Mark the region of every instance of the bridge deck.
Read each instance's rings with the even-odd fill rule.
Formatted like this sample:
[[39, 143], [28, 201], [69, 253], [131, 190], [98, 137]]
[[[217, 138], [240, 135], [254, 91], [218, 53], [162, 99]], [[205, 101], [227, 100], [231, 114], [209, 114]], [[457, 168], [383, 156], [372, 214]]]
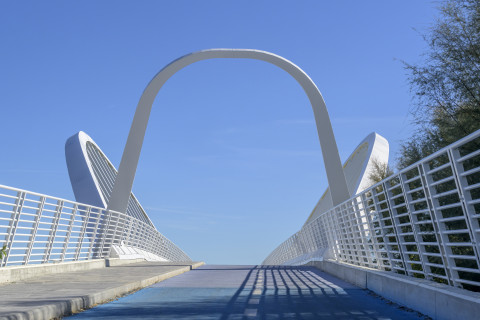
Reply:
[[218, 266], [206, 265], [192, 271], [156, 284], [131, 295], [73, 316], [71, 319], [116, 319], [120, 318], [157, 319], [425, 319], [425, 317], [384, 300], [367, 291], [349, 284], [311, 267], [267, 267], [245, 266]]

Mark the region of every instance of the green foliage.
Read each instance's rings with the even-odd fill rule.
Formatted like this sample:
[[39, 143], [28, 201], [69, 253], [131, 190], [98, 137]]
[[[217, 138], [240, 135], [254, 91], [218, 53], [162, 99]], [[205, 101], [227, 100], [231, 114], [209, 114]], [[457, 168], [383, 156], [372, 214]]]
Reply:
[[7, 255], [6, 249], [6, 245], [4, 245], [0, 250], [0, 259], [1, 259]]
[[393, 175], [393, 170], [389, 167], [388, 163], [384, 163], [379, 160], [380, 159], [375, 158], [373, 159], [372, 160], [372, 165], [371, 170], [369, 173], [368, 177], [370, 181], [371, 185], [373, 185], [383, 180], [389, 176]]
[[480, 128], [480, 0], [445, 0], [439, 7], [440, 17], [431, 28], [429, 34], [423, 36], [428, 45], [428, 51], [424, 55], [424, 61], [419, 65], [413, 65], [404, 62], [409, 78], [411, 89], [415, 96], [415, 107], [412, 111], [418, 130], [409, 140], [402, 143], [397, 165], [401, 169], [450, 144]]

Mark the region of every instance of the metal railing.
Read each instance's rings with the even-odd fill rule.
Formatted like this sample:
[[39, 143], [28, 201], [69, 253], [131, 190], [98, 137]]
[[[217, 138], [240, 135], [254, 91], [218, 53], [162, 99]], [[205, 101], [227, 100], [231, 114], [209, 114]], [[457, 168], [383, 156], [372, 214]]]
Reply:
[[0, 236], [4, 236], [4, 241], [2, 245], [6, 245], [7, 255], [1, 261], [1, 266], [22, 265], [85, 260], [108, 257], [112, 246], [121, 244], [146, 251], [171, 261], [190, 261], [189, 257], [179, 248], [150, 225], [136, 218], [117, 212], [107, 212], [105, 209], [18, 189], [0, 185]]
[[325, 254], [337, 261], [377, 269], [391, 271], [415, 277], [428, 279], [476, 291], [480, 290], [480, 259], [480, 130], [479, 130], [371, 187], [324, 213], [285, 241], [264, 260], [263, 264], [273, 265], [284, 264], [296, 265], [323, 258]]

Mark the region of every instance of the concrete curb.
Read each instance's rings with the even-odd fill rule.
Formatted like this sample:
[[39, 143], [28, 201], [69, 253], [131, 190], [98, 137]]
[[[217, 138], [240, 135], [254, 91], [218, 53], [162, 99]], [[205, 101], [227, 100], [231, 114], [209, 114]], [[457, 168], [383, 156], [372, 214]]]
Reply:
[[30, 279], [49, 274], [53, 274], [89, 270], [118, 266], [141, 262], [146, 261], [143, 259], [129, 259], [109, 258], [107, 259], [96, 259], [81, 261], [56, 263], [52, 263], [33, 265], [20, 266], [4, 267], [0, 268], [0, 285]]
[[197, 262], [190, 266], [186, 266], [172, 271], [149, 278], [122, 285], [118, 287], [95, 293], [79, 297], [73, 298], [69, 300], [56, 302], [29, 310], [28, 312], [19, 312], [0, 317], [0, 319], [11, 320], [34, 320], [57, 319], [61, 319], [62, 317], [71, 315], [110, 301], [143, 288], [199, 267], [205, 264], [202, 262]]

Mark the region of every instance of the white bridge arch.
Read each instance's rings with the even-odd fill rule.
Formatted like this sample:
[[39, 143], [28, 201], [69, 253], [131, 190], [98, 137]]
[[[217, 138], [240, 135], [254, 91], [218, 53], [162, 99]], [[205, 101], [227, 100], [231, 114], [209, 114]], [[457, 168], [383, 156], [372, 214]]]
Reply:
[[302, 87], [309, 99], [313, 110], [329, 186], [331, 191], [332, 202], [335, 206], [350, 198], [331, 123], [323, 97], [313, 81], [305, 72], [293, 63], [282, 57], [269, 52], [249, 49], [212, 49], [196, 52], [183, 56], [169, 64], [156, 74], [144, 90], [137, 107], [123, 154], [107, 210], [118, 211], [124, 213], [127, 207], [148, 122], [151, 109], [155, 98], [161, 88], [171, 76], [183, 68], [193, 63], [204, 60], [222, 58], [251, 59], [265, 61], [283, 69], [293, 77]]

